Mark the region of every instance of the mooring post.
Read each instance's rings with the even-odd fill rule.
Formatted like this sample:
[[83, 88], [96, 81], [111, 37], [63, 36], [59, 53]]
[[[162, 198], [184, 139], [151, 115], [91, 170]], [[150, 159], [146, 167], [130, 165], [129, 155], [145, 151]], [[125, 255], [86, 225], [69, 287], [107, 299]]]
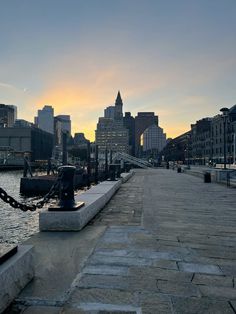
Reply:
[[73, 211], [78, 209], [84, 205], [84, 202], [77, 202], [76, 204], [74, 197], [74, 176], [76, 168], [77, 167], [71, 166], [62, 166], [58, 168], [59, 172], [60, 181], [59, 188], [59, 201], [57, 205], [49, 207], [49, 211]]
[[115, 179], [116, 175], [116, 165], [114, 164], [110, 164], [109, 167], [109, 173], [110, 181], [116, 181], [116, 177]]
[[110, 151], [110, 157], [109, 155], [110, 159], [109, 164], [112, 164], [112, 155], [113, 153], [111, 148]]
[[117, 164], [117, 167], [116, 172], [117, 178], [121, 178], [121, 164]]

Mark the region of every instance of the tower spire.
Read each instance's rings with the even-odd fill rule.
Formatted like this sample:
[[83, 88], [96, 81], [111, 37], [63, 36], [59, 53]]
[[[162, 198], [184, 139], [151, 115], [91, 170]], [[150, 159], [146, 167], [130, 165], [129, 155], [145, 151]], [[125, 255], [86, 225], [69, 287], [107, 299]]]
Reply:
[[122, 99], [120, 93], [120, 91], [118, 91], [117, 97], [115, 103], [115, 119], [118, 120], [122, 120], [123, 116], [123, 104]]
[[117, 97], [115, 103], [115, 105], [119, 105], [123, 106], [122, 97], [121, 99], [120, 91], [118, 91]]

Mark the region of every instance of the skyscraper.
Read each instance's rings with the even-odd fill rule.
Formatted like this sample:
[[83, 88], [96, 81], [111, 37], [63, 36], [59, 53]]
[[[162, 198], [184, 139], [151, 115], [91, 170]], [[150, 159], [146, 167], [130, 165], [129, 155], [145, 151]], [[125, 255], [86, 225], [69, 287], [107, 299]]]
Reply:
[[118, 91], [117, 97], [115, 103], [115, 107], [114, 118], [116, 121], [120, 121], [123, 122], [123, 103], [120, 93], [120, 91]]
[[0, 127], [13, 127], [15, 121], [17, 117], [17, 107], [12, 105], [10, 105], [0, 104]]
[[154, 124], [150, 126], [143, 132], [143, 150], [144, 152], [156, 150], [154, 151], [159, 152], [165, 147], [166, 143], [166, 134], [164, 133], [162, 128]]
[[59, 115], [54, 118], [54, 127], [55, 141], [56, 145], [61, 145], [62, 143], [62, 136], [63, 132], [66, 132], [69, 138], [71, 135], [71, 124], [70, 115]]
[[39, 116], [35, 117], [35, 123], [38, 127], [39, 128], [52, 134], [54, 134], [54, 110], [52, 106], [45, 105], [43, 108], [43, 109], [38, 110], [38, 115]]
[[115, 106], [108, 106], [104, 111], [104, 116], [105, 118], [109, 118], [114, 119], [115, 115]]
[[[120, 93], [119, 91], [115, 102], [115, 106], [111, 106], [106, 109], [113, 107], [114, 108], [114, 118], [111, 114], [111, 117], [100, 117], [97, 124], [96, 137], [96, 143], [98, 146], [100, 152], [104, 152], [106, 149], [111, 150], [114, 152], [124, 152], [129, 153], [129, 143], [128, 145], [129, 137], [128, 139], [129, 133], [128, 129], [123, 126], [123, 114], [122, 110], [123, 108], [123, 104]], [[105, 115], [108, 114], [108, 111], [104, 111]], [[110, 109], [111, 111], [112, 113], [113, 109]]]
[[134, 156], [135, 154], [135, 120], [133, 116], [132, 117], [130, 112], [125, 112], [125, 117], [124, 115], [123, 121], [124, 127], [128, 129], [129, 133], [129, 153]]
[[135, 118], [135, 155], [138, 156], [139, 156], [140, 152], [140, 140], [141, 136], [146, 129], [150, 126], [154, 124], [158, 126], [158, 116], [156, 116], [154, 112], [138, 112], [138, 114]]

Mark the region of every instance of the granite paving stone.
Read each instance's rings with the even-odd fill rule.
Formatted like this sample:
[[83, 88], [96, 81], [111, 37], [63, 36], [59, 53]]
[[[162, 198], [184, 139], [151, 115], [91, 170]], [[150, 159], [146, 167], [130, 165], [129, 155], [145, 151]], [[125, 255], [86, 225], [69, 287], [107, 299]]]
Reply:
[[229, 261], [229, 265], [220, 265], [221, 271], [222, 269], [223, 274], [231, 276], [235, 276], [236, 278], [236, 261], [232, 262], [233, 261]]
[[128, 274], [128, 267], [117, 266], [101, 265], [97, 265], [93, 266], [87, 266], [84, 268], [83, 269], [83, 273], [89, 274], [102, 275], [106, 275], [123, 276], [127, 276]]
[[190, 263], [178, 262], [179, 269], [186, 272], [198, 273], [202, 273], [219, 275], [223, 275], [222, 271], [220, 269], [217, 265], [206, 265], [202, 264]]
[[162, 260], [155, 260], [152, 262], [152, 266], [155, 267], [159, 268], [168, 269], [178, 270], [178, 267], [176, 261], [161, 259]]
[[225, 276], [208, 275], [204, 274], [200, 274], [196, 273], [193, 278], [192, 283], [199, 285], [216, 286], [226, 287], [230, 287], [233, 288], [233, 277]]
[[78, 288], [71, 294], [69, 299], [67, 303], [74, 306], [78, 305], [82, 303], [91, 303], [114, 304], [118, 304], [122, 305], [127, 304], [134, 305], [138, 304], [138, 295], [139, 294], [128, 291], [123, 291], [116, 289], [111, 289], [103, 288], [105, 289], [97, 288]]
[[76, 285], [77, 286], [81, 288], [106, 288], [124, 290], [128, 290], [129, 285], [126, 278], [121, 276], [117, 277], [118, 276], [106, 275], [95, 275], [85, 274]]
[[228, 314], [234, 314], [234, 312], [228, 302], [221, 302], [217, 300], [212, 300], [204, 298], [197, 299], [191, 298], [182, 298], [172, 297], [173, 306], [174, 312], [176, 314], [223, 314], [221, 313]]
[[232, 300], [236, 300], [236, 289], [232, 288], [224, 287], [200, 285], [198, 286], [203, 296], [210, 297], [208, 298], [223, 299]]
[[159, 292], [170, 295], [176, 296], [195, 297], [201, 297], [201, 294], [197, 286], [193, 284], [189, 283], [177, 282], [173, 282], [166, 280], [157, 280], [157, 287]]
[[145, 278], [146, 277], [150, 279], [154, 278], [157, 280], [165, 280], [179, 282], [191, 282], [193, 275], [194, 274], [190, 273], [182, 272], [177, 270], [163, 269], [155, 267], [130, 267], [129, 270], [129, 276]]
[[30, 306], [23, 310], [22, 314], [54, 314], [62, 314], [62, 309], [61, 307], [49, 306]]
[[110, 265], [129, 266], [150, 266], [152, 265], [152, 261], [151, 259], [137, 258], [126, 257], [114, 256], [98, 255], [93, 255], [89, 261], [89, 264], [105, 264]]

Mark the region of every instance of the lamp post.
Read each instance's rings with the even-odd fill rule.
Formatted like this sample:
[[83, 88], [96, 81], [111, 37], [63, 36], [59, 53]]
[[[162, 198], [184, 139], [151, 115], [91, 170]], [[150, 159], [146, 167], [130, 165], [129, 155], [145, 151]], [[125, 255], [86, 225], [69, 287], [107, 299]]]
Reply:
[[190, 155], [190, 146], [189, 148], [190, 144], [190, 134], [187, 134], [187, 169], [190, 169], [190, 159], [189, 161]]
[[234, 155], [233, 159], [233, 163], [235, 166], [236, 162], [236, 134], [235, 132], [233, 136], [234, 146], [234, 152], [233, 157]]
[[222, 112], [223, 122], [223, 140], [224, 150], [223, 148], [224, 154], [224, 170], [226, 170], [226, 166], [227, 162], [226, 157], [226, 124], [228, 116], [229, 110], [228, 108], [224, 107], [225, 108], [221, 108], [220, 111]]

